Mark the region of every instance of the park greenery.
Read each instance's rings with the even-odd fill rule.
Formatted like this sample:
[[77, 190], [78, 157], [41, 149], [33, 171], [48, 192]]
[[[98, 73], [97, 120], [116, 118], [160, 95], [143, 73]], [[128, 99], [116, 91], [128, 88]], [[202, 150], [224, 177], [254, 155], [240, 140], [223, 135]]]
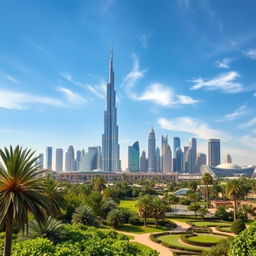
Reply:
[[[180, 182], [170, 182], [159, 189], [153, 180], [136, 181], [135, 185], [127, 181], [124, 176], [123, 180], [108, 185], [102, 177], [96, 176], [91, 183], [75, 184], [64, 181], [60, 182], [40, 171], [37, 165], [37, 158], [31, 150], [18, 147], [0, 150], [0, 233], [0, 254], [5, 256], [16, 255], [26, 256], [30, 255], [61, 256], [99, 255], [114, 256], [131, 256], [135, 255], [156, 256], [157, 252], [142, 245], [129, 241], [129, 237], [118, 233], [122, 231], [136, 234], [149, 233], [156, 234], [157, 238], [151, 237], [166, 246], [205, 255], [238, 255], [239, 244], [248, 239], [246, 253], [255, 250], [252, 238], [248, 238], [249, 234], [255, 234], [255, 223], [245, 230], [245, 224], [249, 225], [248, 218], [255, 216], [255, 209], [251, 206], [238, 204], [238, 200], [245, 199], [249, 192], [256, 192], [256, 184], [255, 180], [243, 178], [224, 182], [215, 180], [209, 175], [204, 175], [200, 181]], [[233, 206], [219, 206], [213, 215], [210, 211], [210, 203], [212, 199], [232, 200]], [[167, 233], [176, 227], [175, 221], [187, 222], [191, 227], [187, 233], [177, 234]], [[217, 227], [221, 232], [232, 233], [239, 235], [233, 240], [226, 235], [222, 237], [211, 233], [210, 227]], [[176, 215], [176, 208], [180, 205], [186, 206], [194, 215]], [[187, 194], [178, 197], [174, 192], [182, 188], [189, 188]], [[196, 242], [210, 246], [203, 249], [199, 246], [195, 245]], [[165, 234], [158, 237], [158, 233]], [[254, 255], [252, 254], [244, 254], [239, 255]]]

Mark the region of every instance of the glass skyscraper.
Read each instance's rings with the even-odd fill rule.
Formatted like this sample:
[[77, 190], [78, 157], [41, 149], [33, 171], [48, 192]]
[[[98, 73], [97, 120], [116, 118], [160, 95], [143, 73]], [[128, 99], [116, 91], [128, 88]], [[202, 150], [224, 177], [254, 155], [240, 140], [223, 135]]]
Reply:
[[113, 59], [113, 51], [111, 54], [109, 65], [109, 82], [107, 85], [106, 106], [106, 110], [104, 112], [104, 133], [102, 136], [102, 167], [104, 171], [120, 171], [121, 166], [120, 161], [120, 147], [118, 143], [118, 132], [117, 119], [116, 96], [116, 92], [114, 88], [114, 82]]
[[170, 173], [172, 170], [172, 153], [171, 148], [168, 143], [168, 136], [163, 137], [162, 135], [162, 168], [164, 173]]
[[56, 151], [56, 158], [55, 167], [56, 165], [55, 170], [57, 172], [62, 172], [63, 170], [63, 149], [61, 148], [57, 148]]
[[52, 170], [52, 147], [47, 147], [46, 150], [46, 169]]
[[147, 172], [148, 168], [147, 167], [147, 163], [146, 152], [144, 151], [143, 150], [140, 158], [140, 172]]
[[140, 153], [139, 147], [139, 143], [137, 140], [133, 145], [128, 147], [128, 170], [131, 172], [139, 172]]
[[176, 161], [176, 152], [177, 148], [179, 148], [181, 146], [180, 139], [179, 137], [174, 137], [173, 140], [173, 170], [175, 171], [176, 168], [177, 170]]
[[218, 139], [209, 139], [208, 142], [208, 165], [214, 167], [220, 164], [220, 140]]
[[151, 172], [155, 172], [156, 170], [156, 157], [155, 153], [156, 147], [156, 143], [155, 134], [153, 128], [151, 128], [150, 132], [149, 130], [148, 141], [148, 171]]

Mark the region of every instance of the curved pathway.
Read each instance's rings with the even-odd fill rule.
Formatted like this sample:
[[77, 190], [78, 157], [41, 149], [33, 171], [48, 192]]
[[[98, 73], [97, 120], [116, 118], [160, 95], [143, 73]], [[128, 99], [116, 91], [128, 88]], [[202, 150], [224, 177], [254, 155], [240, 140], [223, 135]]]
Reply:
[[215, 233], [217, 233], [231, 236], [235, 237], [238, 236], [233, 233], [226, 232], [217, 230], [216, 227], [210, 227], [211, 230]]

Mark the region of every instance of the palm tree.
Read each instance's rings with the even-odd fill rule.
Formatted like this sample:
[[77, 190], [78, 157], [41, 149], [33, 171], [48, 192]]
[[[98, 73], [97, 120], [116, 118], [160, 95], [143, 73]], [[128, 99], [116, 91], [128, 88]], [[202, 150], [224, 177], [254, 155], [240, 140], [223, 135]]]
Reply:
[[48, 200], [45, 195], [44, 184], [44, 179], [39, 177], [41, 173], [39, 170], [37, 165], [35, 164], [38, 158], [34, 156], [34, 152], [25, 148], [23, 151], [22, 147], [18, 146], [14, 149], [10, 145], [10, 149], [5, 148], [4, 150], [0, 150], [0, 155], [1, 159], [0, 166], [0, 226], [5, 228], [4, 256], [10, 256], [11, 254], [12, 236], [14, 224], [24, 232], [25, 228], [28, 223], [28, 215], [30, 212], [41, 225], [45, 219], [45, 211], [51, 210], [49, 208]]
[[237, 212], [237, 200], [245, 196], [245, 192], [239, 181], [240, 180], [230, 180], [226, 185], [226, 193], [227, 197], [231, 200], [233, 200], [234, 206], [234, 220], [236, 220]]
[[166, 209], [166, 206], [163, 200], [158, 197], [154, 197], [154, 198], [151, 203], [151, 215], [154, 219], [155, 217], [155, 225], [156, 229], [158, 225], [158, 220], [162, 218], [164, 218]]
[[65, 234], [65, 231], [63, 230], [63, 226], [62, 222], [55, 219], [50, 216], [45, 220], [46, 221], [42, 224], [39, 224], [35, 219], [31, 221], [28, 225], [28, 236], [32, 238], [41, 237], [47, 238], [52, 241], [55, 242], [59, 241]]
[[97, 177], [93, 178], [92, 185], [93, 183], [93, 187], [96, 191], [101, 192], [106, 188], [105, 180], [101, 177], [99, 176], [95, 176]]
[[213, 179], [211, 175], [209, 173], [205, 173], [202, 177], [201, 179], [201, 183], [205, 185], [206, 187], [205, 186], [205, 191], [206, 207], [208, 210], [209, 206], [209, 185], [213, 183]]
[[137, 206], [140, 217], [142, 217], [144, 220], [144, 225], [146, 228], [147, 224], [147, 218], [150, 216], [151, 210], [152, 196], [146, 194], [138, 200]]
[[113, 209], [108, 213], [107, 217], [107, 221], [112, 227], [116, 229], [119, 225], [124, 223], [125, 222], [125, 218], [124, 213], [121, 209], [115, 208], [117, 209]]
[[98, 224], [97, 218], [94, 212], [90, 206], [86, 205], [75, 208], [75, 211], [72, 216], [72, 223], [75, 224], [81, 224], [91, 226], [98, 226], [99, 222]]
[[60, 184], [54, 180], [49, 177], [45, 180], [45, 195], [48, 199], [48, 203], [49, 205], [50, 211], [47, 211], [47, 215], [52, 215], [53, 217], [57, 217], [60, 213], [61, 208], [64, 208], [65, 204], [65, 202], [63, 194], [61, 190]]

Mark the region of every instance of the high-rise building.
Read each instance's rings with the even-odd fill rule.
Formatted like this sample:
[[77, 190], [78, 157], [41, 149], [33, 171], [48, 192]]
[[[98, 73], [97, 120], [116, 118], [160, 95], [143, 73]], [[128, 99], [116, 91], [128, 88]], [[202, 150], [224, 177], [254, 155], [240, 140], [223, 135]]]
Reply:
[[177, 148], [179, 148], [181, 146], [180, 139], [179, 137], [174, 137], [173, 140], [173, 170], [177, 169], [176, 162], [176, 152]]
[[58, 172], [62, 172], [63, 170], [63, 149], [61, 148], [57, 148], [56, 151], [56, 156], [55, 167], [55, 171]]
[[81, 150], [77, 150], [76, 153], [76, 159], [79, 163], [81, 160]]
[[176, 170], [173, 171], [180, 172], [182, 172], [180, 173], [184, 172], [184, 157], [182, 149], [179, 146], [176, 150]]
[[188, 172], [193, 173], [195, 173], [197, 168], [196, 164], [197, 152], [197, 142], [195, 138], [190, 138], [189, 144], [191, 149], [192, 149], [191, 164], [191, 169], [188, 169]]
[[226, 159], [226, 163], [232, 163], [232, 159], [230, 154], [227, 154]]
[[72, 171], [72, 153], [71, 151], [67, 151], [65, 154], [65, 171], [68, 172]]
[[120, 158], [119, 153], [120, 155], [120, 147], [118, 143], [118, 132], [117, 119], [116, 96], [116, 92], [114, 88], [114, 82], [113, 59], [113, 51], [111, 54], [109, 65], [109, 81], [107, 85], [106, 102], [106, 109], [104, 112], [104, 133], [102, 136], [102, 167], [104, 171], [120, 171], [121, 165]]
[[133, 145], [128, 147], [128, 170], [131, 172], [139, 172], [140, 168], [139, 169], [140, 156], [139, 143], [137, 140]]
[[193, 151], [191, 147], [188, 147], [187, 152], [186, 150], [185, 160], [186, 168], [187, 166], [186, 172], [192, 173], [191, 172], [191, 171], [193, 167], [193, 154], [192, 150]]
[[184, 170], [186, 174], [188, 171], [188, 159], [187, 152], [189, 148], [188, 146], [184, 146]]
[[37, 162], [36, 160], [36, 165], [40, 171], [41, 169], [42, 171], [44, 162], [44, 158], [43, 154], [39, 154], [38, 157]]
[[197, 156], [197, 172], [200, 172], [200, 169], [201, 165], [206, 165], [206, 154], [202, 153], [198, 153]]
[[155, 172], [156, 170], [156, 156], [155, 158], [156, 143], [155, 134], [153, 128], [151, 128], [150, 132], [149, 130], [148, 141], [148, 172]]
[[52, 147], [47, 147], [46, 150], [46, 163], [45, 168], [51, 170], [52, 170]]
[[209, 139], [208, 142], [208, 165], [214, 167], [220, 164], [220, 140], [218, 139]]
[[144, 151], [143, 150], [140, 158], [140, 172], [147, 172], [148, 168], [147, 160], [146, 156], [146, 152]]
[[164, 173], [168, 173], [172, 172], [172, 153], [170, 145], [168, 143], [168, 136], [163, 137], [162, 135], [162, 168]]
[[101, 150], [102, 149], [98, 146], [94, 147], [89, 147], [87, 152], [84, 157], [82, 157], [80, 162], [79, 169], [81, 171], [90, 171], [95, 170], [100, 168]]
[[156, 172], [161, 172], [162, 171], [161, 164], [161, 158], [160, 151], [159, 147], [157, 147], [155, 152], [156, 166]]

